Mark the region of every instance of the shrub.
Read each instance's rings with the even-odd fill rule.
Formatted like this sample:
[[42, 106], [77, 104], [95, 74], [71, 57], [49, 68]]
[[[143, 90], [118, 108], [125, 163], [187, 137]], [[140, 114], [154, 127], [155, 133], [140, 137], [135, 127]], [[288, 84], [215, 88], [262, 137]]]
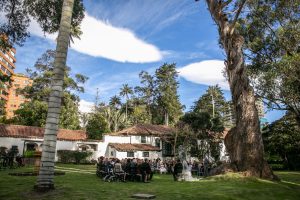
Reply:
[[78, 164], [87, 160], [87, 158], [91, 156], [92, 154], [92, 152], [79, 151], [65, 150], [58, 150], [57, 153], [61, 163], [67, 163], [76, 162], [74, 163]]
[[33, 158], [35, 153], [35, 151], [25, 151], [23, 156], [25, 157], [23, 158]]

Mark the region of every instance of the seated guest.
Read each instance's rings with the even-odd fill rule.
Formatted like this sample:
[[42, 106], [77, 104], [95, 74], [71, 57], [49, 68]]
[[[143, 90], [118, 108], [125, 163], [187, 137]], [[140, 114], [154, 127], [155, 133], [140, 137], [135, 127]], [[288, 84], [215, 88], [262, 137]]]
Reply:
[[174, 167], [174, 170], [173, 175], [174, 181], [178, 181], [178, 177], [180, 173], [181, 175], [183, 168], [183, 166], [179, 159], [178, 159]]
[[114, 165], [114, 169], [113, 169], [115, 173], [116, 174], [120, 176], [122, 181], [125, 181], [126, 177], [126, 174], [122, 168], [122, 166], [120, 162], [120, 160], [116, 160]]

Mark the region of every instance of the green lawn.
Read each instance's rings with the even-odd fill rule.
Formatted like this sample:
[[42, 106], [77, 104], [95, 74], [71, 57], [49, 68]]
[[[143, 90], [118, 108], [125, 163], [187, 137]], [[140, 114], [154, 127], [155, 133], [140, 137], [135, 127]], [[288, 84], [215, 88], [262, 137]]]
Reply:
[[[85, 165], [56, 165], [61, 169], [67, 170], [66, 175], [55, 177], [55, 190], [45, 194], [38, 194], [33, 191], [33, 186], [37, 177], [20, 177], [7, 175], [9, 172], [24, 171], [32, 170], [32, 168], [25, 168], [10, 170], [0, 171], [0, 199], [40, 199], [50, 200], [53, 199], [57, 200], [68, 199], [108, 199], [112, 200], [125, 199], [131, 199], [130, 196], [135, 193], [148, 193], [157, 195], [157, 199], [165, 200], [172, 199], [179, 199], [183, 200], [190, 199], [247, 199], [251, 200], [284, 199], [300, 199], [300, 172], [275, 172], [283, 180], [280, 182], [274, 182], [252, 178], [244, 178], [237, 174], [233, 174], [221, 176], [211, 177], [194, 183], [182, 182], [174, 182], [171, 175], [155, 175], [153, 181], [147, 184], [143, 183], [135, 183], [129, 182], [125, 183], [119, 182], [108, 183], [101, 180], [95, 175], [95, 166]], [[73, 170], [75, 168], [78, 170]]]

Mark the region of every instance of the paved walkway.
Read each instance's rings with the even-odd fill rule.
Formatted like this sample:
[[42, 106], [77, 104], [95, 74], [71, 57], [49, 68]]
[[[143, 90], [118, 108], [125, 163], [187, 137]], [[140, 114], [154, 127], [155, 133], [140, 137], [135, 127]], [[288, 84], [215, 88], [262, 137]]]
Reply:
[[96, 171], [94, 170], [86, 170], [82, 169], [72, 168], [63, 167], [55, 166], [55, 169], [59, 171], [69, 172], [74, 173], [91, 174], [96, 174]]

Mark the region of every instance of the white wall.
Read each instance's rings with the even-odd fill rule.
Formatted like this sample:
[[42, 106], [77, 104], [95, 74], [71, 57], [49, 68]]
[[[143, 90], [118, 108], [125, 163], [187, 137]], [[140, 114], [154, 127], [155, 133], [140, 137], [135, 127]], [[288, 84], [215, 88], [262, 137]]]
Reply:
[[[138, 136], [123, 136], [125, 137], [117, 136], [113, 136], [105, 135], [103, 142], [99, 142], [77, 141], [70, 141], [58, 140], [56, 146], [56, 150], [78, 150], [78, 146], [84, 144], [97, 144], [97, 151], [94, 151], [90, 159], [96, 159], [101, 156], [110, 157], [116, 157], [121, 159], [123, 158], [127, 158], [127, 152], [118, 152], [114, 149], [110, 149], [108, 146], [109, 143], [140, 143], [142, 137]], [[10, 149], [12, 145], [18, 146], [20, 154], [23, 154], [24, 140], [29, 141], [27, 140], [32, 140], [32, 142], [42, 142], [42, 139], [39, 138], [33, 139], [18, 138], [0, 137], [0, 146], [6, 147]], [[162, 156], [162, 152], [149, 151], [149, 159], [155, 159]], [[159, 137], [155, 137], [149, 136], [151, 137], [146, 137], [147, 144], [155, 145], [155, 139]], [[138, 151], [134, 153], [134, 158], [144, 158], [142, 155], [142, 151]], [[110, 151], [113, 151], [114, 156], [110, 156]], [[55, 158], [57, 162], [57, 154]]]
[[19, 153], [22, 155], [23, 155], [24, 141], [24, 139], [20, 138], [14, 138], [4, 137], [0, 137], [0, 147], [6, 147], [8, 151], [13, 145], [18, 146]]

